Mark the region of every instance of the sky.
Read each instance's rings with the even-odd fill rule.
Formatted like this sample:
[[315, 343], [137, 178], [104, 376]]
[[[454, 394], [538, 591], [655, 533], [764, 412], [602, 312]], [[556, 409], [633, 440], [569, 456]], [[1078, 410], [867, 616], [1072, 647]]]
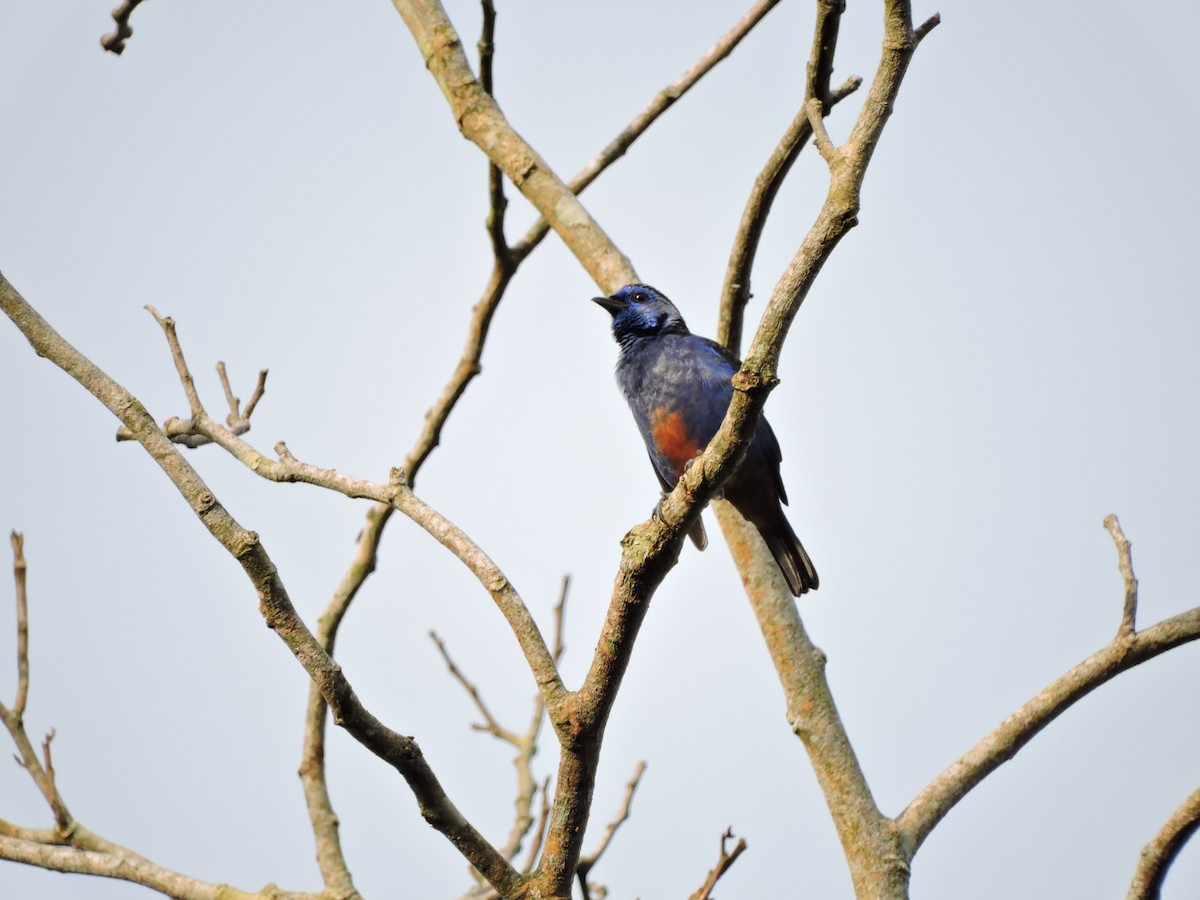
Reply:
[[[1200, 498], [1200, 318], [1195, 273], [1200, 85], [1194, 62], [1200, 7], [1190, 2], [949, 3], [913, 9], [944, 20], [920, 47], [866, 178], [859, 224], [835, 251], [795, 321], [766, 412], [782, 444], [790, 519], [818, 567], [822, 588], [798, 601], [878, 804], [890, 815], [1022, 702], [1112, 638], [1124, 593], [1104, 515], [1116, 512], [1132, 544], [1144, 626], [1193, 607]], [[299, 459], [379, 481], [404, 458], [457, 358], [489, 269], [485, 160], [462, 137], [390, 3], [144, 3], [123, 57], [100, 51], [112, 4], [11, 1], [0, 12], [0, 269], [52, 325], [163, 420], [187, 407], [149, 303], [173, 318], [209, 410], [223, 408], [214, 363], [224, 360], [243, 399], [261, 367], [271, 374], [248, 439], [264, 453], [282, 439]], [[260, 618], [252, 587], [139, 446], [114, 442], [115, 419], [70, 379], [35, 355], [13, 326], [0, 324], [0, 529], [24, 531], [29, 570], [32, 683], [27, 725], [35, 738], [55, 728], [54, 761], [66, 803], [85, 826], [170, 868], [242, 887], [320, 888], [297, 770], [308, 679]], [[847, 867], [727, 550], [716, 539], [704, 554], [689, 546], [655, 597], [608, 727], [586, 851], [612, 815], [639, 759], [648, 764], [631, 812], [593, 876], [619, 898], [683, 897], [700, 885], [728, 826], [750, 847], [720, 883], [720, 897], [850, 897]], [[562, 576], [570, 574], [564, 679], [578, 685], [597, 639], [625, 532], [650, 514], [659, 490], [612, 374], [617, 351], [587, 275], [553, 236], [523, 265], [496, 317], [482, 366], [417, 480], [416, 493], [468, 532], [500, 565], [547, 630]], [[952, 810], [914, 859], [913, 898], [1123, 897], [1141, 847], [1200, 781], [1200, 647], [1184, 646], [1113, 681], [1072, 708]], [[671, 296], [696, 332], [714, 335], [725, 260], [752, 180], [801, 102], [813, 8], [786, 2], [584, 194], [585, 204], [646, 280]], [[385, 723], [416, 738], [453, 800], [485, 834], [504, 840], [515, 794], [510, 748], [469, 728], [479, 718], [427, 636], [435, 629], [503, 723], [524, 727], [534, 682], [487, 594], [451, 555], [397, 515], [339, 638], [339, 658], [360, 697]], [[495, 90], [506, 115], [558, 173], [568, 178], [742, 15], [740, 3], [499, 4]], [[470, 886], [465, 862], [421, 818], [402, 779], [336, 730], [329, 740], [329, 781], [350, 866], [365, 897], [454, 897]], [[313, 624], [349, 564], [366, 505], [307, 486], [268, 484], [211, 446], [187, 455], [232, 515], [261, 535], [302, 615]], [[751, 322], [817, 212], [827, 181], [822, 161], [806, 149], [775, 205], [755, 272]], [[152, 896], [137, 886], [0, 864], [0, 896], [90, 900]], [[882, 25], [878, 3], [849, 3], [833, 80], [874, 73]], [[45, 828], [52, 817], [20, 767], [0, 764], [0, 819]], [[1192, 842], [1166, 880], [1166, 900], [1200, 894], [1200, 845]], [[0, 696], [10, 703], [16, 686], [14, 638], [0, 623]], [[447, 8], [469, 46], [479, 33], [477, 5], [454, 1]], [[517, 238], [535, 217], [511, 190], [509, 235]], [[853, 97], [828, 123], [840, 141], [858, 107]], [[550, 775], [556, 749], [547, 731], [536, 769]]]

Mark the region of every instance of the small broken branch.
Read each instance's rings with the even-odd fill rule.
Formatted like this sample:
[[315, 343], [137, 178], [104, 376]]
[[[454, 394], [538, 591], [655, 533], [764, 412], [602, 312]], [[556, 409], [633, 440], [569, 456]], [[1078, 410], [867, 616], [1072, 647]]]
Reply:
[[27, 564], [23, 553], [24, 535], [14, 530], [10, 536], [13, 553], [13, 566], [15, 585], [17, 628], [17, 658], [18, 680], [17, 692], [11, 713], [19, 723], [22, 719], [27, 704], [29, 685], [28, 628], [26, 577]]
[[627, 784], [621, 805], [616, 815], [607, 825], [595, 850], [589, 855], [580, 857], [576, 871], [577, 877], [585, 899], [589, 898], [590, 888], [587, 878], [593, 867], [597, 864], [611, 842], [620, 826], [629, 818], [633, 799], [646, 768], [646, 761], [639, 761], [630, 780]]
[[727, 851], [727, 842], [734, 837], [731, 826], [722, 834], [719, 856], [716, 865], [709, 872], [705, 881], [697, 891], [690, 895], [689, 900], [709, 900], [711, 893], [719, 879], [726, 873], [736, 860], [748, 846], [743, 838], [738, 838], [736, 845], [731, 852]]
[[1138, 581], [1133, 571], [1131, 555], [1131, 544], [1122, 531], [1118, 518], [1114, 513], [1105, 517], [1103, 524], [1112, 537], [1118, 553], [1118, 566], [1124, 582], [1125, 591], [1122, 618], [1117, 634], [1117, 638], [1129, 638], [1135, 633], [1138, 592]]
[[133, 11], [144, 0], [124, 0], [121, 4], [112, 11], [112, 17], [116, 26], [113, 31], [100, 38], [101, 47], [119, 56], [123, 53], [127, 39], [132, 36], [133, 30], [128, 21]]
[[[192, 418], [184, 419], [170, 417], [163, 423], [162, 432], [174, 442], [193, 449], [213, 442], [210, 438], [200, 433], [197, 424], [197, 417], [205, 414], [177, 335], [175, 321], [170, 318], [163, 318], [153, 306], [146, 305], [146, 309], [151, 313], [166, 335], [176, 369], [184, 388], [192, 414]], [[226, 421], [233, 434], [239, 436], [248, 432], [251, 428], [250, 417], [264, 394], [268, 370], [260, 370], [255, 388], [243, 411], [240, 406], [240, 400], [234, 395], [224, 361], [218, 361], [216, 368], [229, 409]], [[117, 442], [133, 440], [135, 435], [125, 426], [120, 426], [116, 433]]]
[[1116, 541], [1125, 583], [1125, 612], [1120, 630], [1109, 643], [1051, 683], [1000, 724], [923, 789], [894, 822], [905, 858], [911, 860], [931, 831], [957, 803], [990, 773], [1013, 757], [1048, 724], [1088, 694], [1121, 673], [1183, 644], [1200, 639], [1200, 606], [1138, 631], [1133, 630], [1136, 596], [1136, 583], [1129, 558], [1129, 543], [1121, 532], [1115, 516], [1108, 516], [1104, 522]]

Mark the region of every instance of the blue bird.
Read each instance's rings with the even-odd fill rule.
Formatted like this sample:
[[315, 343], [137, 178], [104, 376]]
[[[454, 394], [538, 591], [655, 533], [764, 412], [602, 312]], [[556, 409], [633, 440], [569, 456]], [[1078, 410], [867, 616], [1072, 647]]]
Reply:
[[[610, 296], [593, 299], [612, 315], [612, 334], [621, 348], [615, 376], [632, 412], [663, 490], [671, 490], [693, 458], [703, 451], [720, 426], [732, 398], [732, 378], [741, 363], [720, 344], [690, 332], [678, 310], [664, 294], [644, 284], [630, 284]], [[765, 418], [760, 418], [743, 463], [724, 485], [724, 496], [761, 534], [795, 597], [819, 586], [819, 578], [808, 555], [782, 511], [788, 499], [780, 476], [781, 452], [776, 438]], [[701, 551], [708, 541], [699, 517], [688, 535]]]

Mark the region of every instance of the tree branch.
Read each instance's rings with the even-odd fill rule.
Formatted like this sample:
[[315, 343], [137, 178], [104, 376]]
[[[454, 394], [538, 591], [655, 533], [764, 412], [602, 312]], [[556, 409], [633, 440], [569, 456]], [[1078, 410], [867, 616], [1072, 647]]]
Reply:
[[936, 825], [966, 794], [988, 775], [1019, 752], [1029, 741], [1052, 721], [1085, 696], [1121, 673], [1180, 645], [1200, 639], [1200, 606], [1133, 633], [1119, 631], [1112, 641], [1051, 683], [1005, 720], [923, 789], [896, 820], [896, 827], [906, 859], [911, 859]]
[[112, 11], [112, 17], [116, 26], [113, 31], [100, 38], [101, 47], [117, 55], [122, 54], [128, 38], [132, 36], [133, 30], [129, 24], [129, 20], [133, 11], [144, 0], [125, 0]]
[[[580, 194], [608, 167], [623, 156], [638, 138], [668, 109], [719, 63], [730, 55], [738, 45], [781, 0], [760, 0], [699, 59], [673, 82], [657, 93], [647, 106], [582, 169], [567, 184], [568, 189], [576, 195]], [[545, 218], [541, 218], [513, 247], [514, 253], [522, 259], [538, 245], [548, 232], [550, 227]]]
[[1200, 827], [1200, 789], [1197, 789], [1174, 811], [1156, 835], [1142, 850], [1127, 896], [1127, 900], [1159, 900], [1163, 881], [1170, 867], [1187, 841]]
[[1138, 591], [1138, 581], [1134, 574], [1131, 556], [1131, 544], [1125, 536], [1116, 515], [1110, 514], [1104, 520], [1104, 526], [1112, 536], [1118, 555], [1118, 566], [1124, 582], [1125, 590], [1122, 618], [1117, 634], [1118, 639], [1129, 638], [1135, 631]]
[[[42, 742], [40, 759], [22, 721], [29, 682], [26, 585], [22, 535], [12, 532], [18, 615], [18, 646], [19, 676], [18, 701], [11, 711], [0, 702], [0, 715], [18, 751], [17, 761], [29, 774], [53, 813], [56, 826], [52, 829], [25, 828], [0, 820], [0, 859], [32, 865], [51, 870], [114, 878], [142, 885], [183, 900], [235, 900], [261, 896], [243, 892], [228, 886], [208, 883], [159, 866], [130, 850], [94, 834], [75, 819], [69, 810], [58, 788], [51, 750], [55, 733], [52, 729]], [[263, 891], [273, 898], [310, 898], [314, 895], [287, 893], [271, 886]]]
[[646, 761], [638, 761], [633, 774], [626, 786], [622, 802], [616, 815], [607, 825], [594, 851], [590, 855], [580, 857], [576, 872], [585, 900], [589, 897], [588, 876], [603, 855], [619, 828], [629, 817], [633, 799], [646, 768]]
[[13, 552], [13, 566], [15, 586], [17, 631], [17, 656], [18, 684], [16, 697], [11, 712], [17, 722], [21, 722], [27, 703], [29, 686], [28, 619], [26, 583], [27, 564], [23, 553], [24, 535], [14, 530], [9, 537]]
[[[0, 306], [26, 336], [36, 352], [62, 368], [128, 426], [153, 459], [158, 463], [212, 535], [238, 561], [257, 591], [263, 617], [319, 686], [336, 722], [344, 727], [355, 739], [398, 771], [413, 790], [424, 818], [439, 831], [502, 893], [511, 892], [521, 877], [452, 804], [414, 740], [387, 728], [361, 704], [341, 668], [335, 664], [302, 622], [275, 567], [256, 533], [244, 529], [223, 507], [170, 440], [166, 438], [137, 399], [100, 370], [53, 330], [0, 274]], [[497, 593], [503, 593], [505, 585], [496, 585]]]
[[[775, 198], [812, 132], [806, 107], [802, 106], [757, 176], [744, 208], [731, 250], [721, 294], [718, 333], [718, 340], [736, 355], [740, 354], [745, 306], [751, 298], [751, 274], [763, 231]], [[829, 106], [834, 106], [861, 86], [862, 78], [853, 76], [830, 95]]]
[[727, 842], [734, 837], [731, 827], [722, 834], [719, 856], [716, 865], [709, 872], [703, 885], [695, 892], [690, 895], [689, 900], [708, 900], [719, 879], [724, 875], [737, 859], [748, 848], [744, 838], [739, 838], [732, 852], [727, 852]]

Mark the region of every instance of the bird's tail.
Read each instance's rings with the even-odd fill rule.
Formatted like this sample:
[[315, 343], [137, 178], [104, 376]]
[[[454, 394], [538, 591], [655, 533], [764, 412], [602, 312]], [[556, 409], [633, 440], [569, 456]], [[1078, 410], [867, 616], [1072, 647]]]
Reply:
[[793, 595], [798, 597], [808, 591], [819, 588], [819, 579], [812, 561], [781, 510], [775, 520], [767, 527], [759, 523], [755, 523], [789, 586]]

